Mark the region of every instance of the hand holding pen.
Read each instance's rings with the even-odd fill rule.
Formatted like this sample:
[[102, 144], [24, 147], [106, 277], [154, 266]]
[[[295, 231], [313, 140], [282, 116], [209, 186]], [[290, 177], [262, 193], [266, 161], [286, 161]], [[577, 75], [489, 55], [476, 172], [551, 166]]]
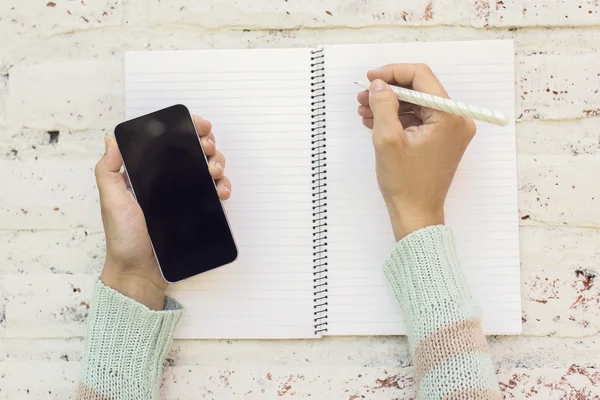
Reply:
[[425, 94], [448, 99], [448, 93], [427, 65], [409, 64], [393, 64], [369, 71], [370, 89], [359, 93], [357, 98], [359, 103], [358, 114], [363, 117], [363, 124], [372, 130], [372, 137], [375, 150], [377, 180], [388, 210], [396, 240], [400, 240], [410, 233], [427, 226], [443, 224], [445, 199], [456, 170], [464, 152], [475, 134], [476, 128], [473, 119], [398, 100], [396, 93], [391, 88], [391, 84], [408, 87]]

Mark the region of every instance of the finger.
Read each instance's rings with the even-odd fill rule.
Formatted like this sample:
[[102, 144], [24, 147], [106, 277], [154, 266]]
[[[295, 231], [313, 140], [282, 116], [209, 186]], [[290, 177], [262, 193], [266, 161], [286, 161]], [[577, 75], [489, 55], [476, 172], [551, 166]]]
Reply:
[[111, 136], [105, 136], [105, 153], [95, 166], [95, 174], [101, 201], [112, 194], [127, 190], [126, 182], [120, 172], [122, 165], [122, 158], [115, 138]]
[[[409, 103], [403, 101], [399, 101], [400, 105], [399, 111], [400, 113], [407, 112], [414, 112], [417, 108], [418, 110], [419, 106]], [[360, 92], [357, 96], [357, 99], [360, 105], [365, 106], [369, 106], [369, 96], [368, 91], [362, 91], [364, 92]]]
[[212, 125], [210, 122], [196, 115], [193, 115], [193, 119], [196, 130], [199, 136], [201, 137], [209, 135], [211, 133]]
[[373, 127], [374, 123], [373, 118], [363, 118], [362, 121], [363, 125], [369, 129], [373, 129]]
[[217, 192], [221, 200], [226, 200], [230, 198], [231, 194], [231, 184], [230, 180], [226, 177], [223, 177], [217, 181]]
[[378, 136], [391, 135], [402, 131], [402, 126], [398, 117], [399, 109], [399, 103], [395, 94], [384, 81], [377, 79], [371, 83], [370, 90], [370, 105], [373, 115], [373, 133]]
[[399, 117], [401, 123], [404, 129], [414, 126], [419, 126], [423, 124], [423, 123], [415, 114], [411, 113], [406, 113], [404, 114], [400, 114]]
[[417, 91], [442, 97], [449, 98], [448, 94], [436, 76], [426, 64], [390, 64], [370, 71], [369, 70], [367, 75], [370, 80], [380, 79], [390, 84], [409, 87]]
[[369, 93], [366, 89], [365, 91], [358, 92], [357, 99], [360, 105], [367, 106], [369, 105]]
[[217, 151], [216, 154], [209, 158], [209, 171], [211, 175], [214, 179], [219, 179], [224, 176], [224, 172], [226, 161], [225, 157], [222, 153]]
[[[402, 113], [415, 112], [420, 107], [407, 103], [403, 102], [399, 102], [399, 113], [402, 114]], [[362, 106], [362, 105], [358, 107], [358, 114], [363, 117], [368, 118], [373, 118], [373, 114], [371, 109], [370, 106]]]
[[358, 107], [358, 114], [364, 118], [373, 118], [373, 114], [371, 108], [368, 106], [364, 106], [362, 105]]
[[399, 113], [401, 113], [416, 112], [419, 108], [420, 110], [420, 106], [409, 103], [403, 101], [399, 101]]
[[211, 137], [212, 133], [207, 136], [201, 137], [201, 141], [202, 147], [206, 156], [209, 157], [215, 155], [217, 151], [215, 143], [213, 137]]

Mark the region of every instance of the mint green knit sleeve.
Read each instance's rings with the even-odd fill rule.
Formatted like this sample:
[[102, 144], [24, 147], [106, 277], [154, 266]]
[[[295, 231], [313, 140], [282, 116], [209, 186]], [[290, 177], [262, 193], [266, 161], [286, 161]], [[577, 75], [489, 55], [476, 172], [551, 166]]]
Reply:
[[170, 299], [166, 298], [164, 311], [154, 311], [108, 287], [98, 280], [96, 284], [87, 327], [83, 374], [78, 393], [78, 400], [158, 400], [158, 391], [162, 373], [162, 365], [173, 339], [173, 332], [182, 315], [181, 305]]
[[412, 233], [399, 241], [383, 268], [402, 311], [407, 328], [409, 343], [413, 360], [415, 380], [420, 398], [428, 400], [478, 400], [501, 399], [498, 385], [488, 351], [487, 342], [482, 330], [478, 309], [462, 273], [457, 255], [451, 230], [444, 226], [431, 226]]

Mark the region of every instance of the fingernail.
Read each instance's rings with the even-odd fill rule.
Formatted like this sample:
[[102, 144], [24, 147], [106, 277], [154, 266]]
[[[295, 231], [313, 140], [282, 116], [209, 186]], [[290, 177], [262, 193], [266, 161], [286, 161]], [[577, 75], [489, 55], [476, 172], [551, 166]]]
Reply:
[[222, 169], [222, 164], [221, 166], [220, 162], [216, 162], [215, 165], [216, 168], [218, 169]]
[[373, 81], [370, 86], [370, 91], [371, 93], [382, 90], [386, 89], [388, 85], [383, 80], [377, 79]]
[[104, 138], [105, 146], [105, 154], [108, 150], [109, 144], [110, 139], [108, 135], [107, 134]]
[[231, 193], [231, 190], [228, 188], [230, 187], [224, 186], [224, 190], [228, 193]]
[[214, 141], [210, 138], [207, 139], [207, 140], [210, 144], [215, 145]]

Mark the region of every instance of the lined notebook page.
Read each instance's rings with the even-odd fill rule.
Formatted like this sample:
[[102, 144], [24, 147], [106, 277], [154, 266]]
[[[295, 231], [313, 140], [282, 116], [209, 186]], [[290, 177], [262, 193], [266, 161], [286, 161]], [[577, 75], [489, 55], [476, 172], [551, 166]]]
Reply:
[[190, 110], [212, 122], [218, 148], [227, 158], [226, 172], [233, 184], [232, 196], [225, 206], [239, 250], [239, 259], [234, 263], [171, 286], [170, 295], [183, 304], [186, 312], [175, 334], [180, 338], [314, 338], [313, 302], [311, 170], [310, 49], [287, 49], [282, 50], [228, 50], [206, 51], [128, 52], [126, 59], [126, 115], [131, 118], [178, 103], [187, 105]]
[[[428, 63], [438, 76], [452, 98], [484, 107], [500, 110], [510, 117], [514, 114], [514, 54], [512, 41], [482, 41], [476, 42], [426, 43], [336, 46], [325, 46], [327, 115], [329, 276], [329, 335], [380, 335], [405, 333], [399, 309], [384, 277], [381, 267], [395, 245], [386, 210], [377, 186], [374, 169], [374, 154], [370, 131], [362, 126], [357, 111], [356, 95], [359, 90], [352, 82], [366, 79], [366, 71], [390, 63]], [[467, 280], [483, 312], [484, 332], [498, 334], [513, 334], [521, 332], [521, 326], [515, 126], [499, 127], [478, 122], [478, 133], [464, 157], [448, 196], [446, 211], [448, 225], [453, 228], [460, 258]]]

